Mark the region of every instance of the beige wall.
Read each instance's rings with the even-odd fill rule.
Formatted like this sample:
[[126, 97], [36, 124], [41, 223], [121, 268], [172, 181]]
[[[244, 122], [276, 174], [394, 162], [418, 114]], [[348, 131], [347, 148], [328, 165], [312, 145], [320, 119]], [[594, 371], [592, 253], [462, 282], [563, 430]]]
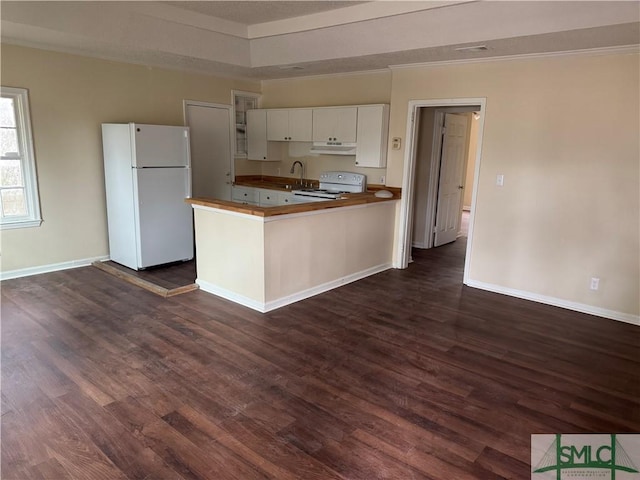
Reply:
[[2, 231], [2, 272], [108, 255], [108, 247], [100, 125], [104, 122], [133, 122], [184, 125], [182, 99], [231, 104], [231, 89], [259, 92], [260, 84], [106, 61], [2, 44], [2, 85], [29, 89], [31, 112], [43, 223], [41, 227]]
[[468, 156], [465, 176], [463, 206], [466, 209], [470, 209], [472, 202], [473, 182], [474, 180], [476, 159], [478, 143], [478, 135], [479, 119], [476, 119], [472, 113], [469, 117], [470, 124], [468, 152]]
[[197, 283], [204, 290], [261, 311], [268, 311], [390, 268], [392, 261], [395, 216], [397, 199], [363, 205], [264, 218], [208, 207], [194, 206], [195, 220], [197, 267]]
[[390, 102], [392, 76], [390, 71], [364, 73], [343, 75], [310, 77], [298, 79], [275, 80], [263, 82], [263, 94], [261, 107], [264, 108], [348, 105], [385, 103]]
[[225, 291], [230, 292], [258, 304], [265, 303], [265, 240], [263, 219], [259, 217], [240, 216], [208, 208], [194, 207], [194, 217], [198, 281], [204, 281]]
[[265, 284], [267, 301], [274, 301], [345, 278], [373, 269], [388, 269], [392, 262], [392, 255], [396, 200], [349, 208], [331, 209], [305, 216], [296, 216], [265, 223]]
[[[393, 72], [390, 136], [405, 137], [408, 100], [486, 97], [486, 109], [476, 213], [470, 261], [470, 277], [473, 281], [631, 315], [640, 314], [638, 295], [640, 288], [640, 202], [639, 187], [640, 165], [639, 58], [637, 53], [601, 56], [568, 56], [425, 68], [398, 69]], [[395, 187], [403, 183], [403, 151], [389, 151], [387, 182]], [[600, 277], [602, 286], [596, 292], [589, 290], [590, 277]], [[496, 174], [504, 174], [504, 187], [495, 187]]]

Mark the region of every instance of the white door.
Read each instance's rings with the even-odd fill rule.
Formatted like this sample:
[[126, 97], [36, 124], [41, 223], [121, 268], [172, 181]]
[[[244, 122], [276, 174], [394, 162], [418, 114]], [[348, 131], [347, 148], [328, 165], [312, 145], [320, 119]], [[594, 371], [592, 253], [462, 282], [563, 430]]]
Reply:
[[132, 135], [135, 140], [135, 155], [133, 159], [133, 166], [138, 167], [170, 167], [189, 166], [189, 142], [188, 129], [185, 127], [137, 124], [130, 124], [130, 128], [133, 129]]
[[206, 197], [227, 200], [231, 200], [231, 187], [233, 171], [233, 157], [231, 119], [231, 106], [218, 106], [187, 103], [185, 110], [186, 122], [190, 129], [192, 184], [192, 197]]
[[436, 247], [456, 240], [458, 231], [462, 205], [463, 191], [463, 181], [468, 122], [466, 116], [453, 114], [445, 114], [445, 131], [443, 139], [436, 213], [436, 221], [434, 243]]
[[135, 215], [136, 214], [138, 269], [193, 258], [193, 231], [191, 206], [185, 202], [189, 189], [189, 168], [139, 168], [134, 170], [136, 195]]

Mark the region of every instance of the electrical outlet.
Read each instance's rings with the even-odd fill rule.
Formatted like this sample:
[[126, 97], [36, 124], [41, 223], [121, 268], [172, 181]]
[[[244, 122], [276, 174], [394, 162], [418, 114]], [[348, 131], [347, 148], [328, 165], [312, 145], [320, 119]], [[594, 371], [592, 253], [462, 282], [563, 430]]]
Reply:
[[281, 176], [280, 175], [281, 171], [280, 173], [280, 168], [277, 168], [277, 176]]
[[384, 176], [380, 176], [379, 182], [381, 185], [385, 185], [386, 183], [386, 176], [382, 175]]
[[599, 289], [599, 283], [600, 279], [596, 277], [592, 277], [590, 283], [590, 289], [596, 291]]
[[496, 185], [499, 186], [503, 186], [504, 184], [504, 175], [500, 174], [498, 174], [496, 178]]

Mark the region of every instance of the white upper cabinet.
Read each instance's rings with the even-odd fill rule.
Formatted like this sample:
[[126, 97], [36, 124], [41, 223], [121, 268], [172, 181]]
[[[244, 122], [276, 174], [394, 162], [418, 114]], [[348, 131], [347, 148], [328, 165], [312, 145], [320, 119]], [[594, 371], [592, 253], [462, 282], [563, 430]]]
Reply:
[[269, 109], [267, 112], [267, 140], [272, 141], [295, 141], [308, 142], [312, 141], [312, 109]]
[[356, 166], [363, 167], [382, 168], [386, 167], [388, 133], [389, 105], [366, 105], [368, 106], [358, 106], [357, 124]]
[[313, 142], [326, 142], [330, 141], [335, 142], [352, 143], [356, 142], [357, 118], [358, 107], [328, 107], [313, 109]]

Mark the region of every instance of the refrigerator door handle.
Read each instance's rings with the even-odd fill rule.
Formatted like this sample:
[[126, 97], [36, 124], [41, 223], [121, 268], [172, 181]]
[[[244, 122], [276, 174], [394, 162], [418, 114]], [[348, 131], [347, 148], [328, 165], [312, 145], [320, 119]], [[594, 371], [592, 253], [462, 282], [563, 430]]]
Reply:
[[185, 184], [187, 196], [186, 198], [191, 198], [192, 196], [192, 182], [191, 169], [190, 167], [186, 167], [187, 172], [186, 179], [186, 186]]

